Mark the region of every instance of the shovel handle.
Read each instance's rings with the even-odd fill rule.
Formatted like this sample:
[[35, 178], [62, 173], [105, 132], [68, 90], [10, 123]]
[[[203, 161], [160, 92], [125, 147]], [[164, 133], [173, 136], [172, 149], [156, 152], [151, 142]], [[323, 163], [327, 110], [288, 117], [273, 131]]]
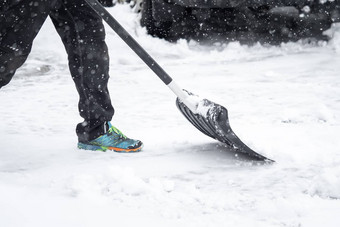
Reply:
[[137, 42], [119, 23], [97, 0], [85, 0], [94, 11], [113, 29], [120, 37], [148, 66], [151, 70], [153, 70], [156, 75], [167, 85], [171, 83], [172, 79], [163, 69]]

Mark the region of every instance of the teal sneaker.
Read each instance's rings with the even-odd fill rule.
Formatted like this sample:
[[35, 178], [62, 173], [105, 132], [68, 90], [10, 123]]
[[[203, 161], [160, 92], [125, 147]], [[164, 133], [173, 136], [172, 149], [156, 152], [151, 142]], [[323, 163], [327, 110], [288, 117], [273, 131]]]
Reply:
[[95, 139], [85, 143], [83, 142], [79, 142], [78, 144], [78, 148], [81, 149], [90, 150], [101, 151], [112, 150], [112, 151], [125, 153], [132, 152], [137, 152], [141, 151], [143, 144], [141, 141], [127, 138], [122, 132], [113, 126], [112, 126], [110, 122], [108, 122], [109, 130], [103, 135]]

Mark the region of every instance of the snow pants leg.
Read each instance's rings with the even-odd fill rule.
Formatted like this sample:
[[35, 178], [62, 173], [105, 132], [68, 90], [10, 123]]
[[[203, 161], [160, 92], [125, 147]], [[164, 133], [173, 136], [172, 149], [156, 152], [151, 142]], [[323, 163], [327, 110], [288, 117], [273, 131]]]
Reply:
[[109, 59], [108, 50], [105, 41], [105, 33], [102, 19], [88, 6], [84, 0], [58, 0], [55, 9], [51, 11], [50, 16], [65, 46], [68, 55], [70, 71], [80, 97], [79, 106], [80, 115], [86, 120], [78, 125], [76, 130], [80, 142], [85, 142], [93, 139], [103, 134], [106, 126], [105, 122], [111, 120], [114, 112], [111, 102], [107, 85], [109, 77]]
[[32, 46], [32, 43], [49, 13], [51, 5], [51, 1], [45, 0], [30, 1], [26, 0], [14, 0], [8, 1], [9, 0], [0, 2], [0, 88], [9, 83], [18, 68], [24, 63], [27, 58]]
[[103, 134], [106, 126], [105, 122], [111, 120], [114, 113], [107, 87], [109, 76], [109, 59], [107, 47], [105, 43], [105, 33], [101, 18], [88, 6], [84, 0], [13, 0], [0, 3], [0, 88], [8, 83], [14, 75], [16, 70], [24, 63], [31, 49], [33, 40], [37, 34], [49, 14], [63, 42], [68, 55], [69, 65], [70, 71], [80, 97], [78, 106], [80, 114], [84, 119], [83, 123], [78, 124], [76, 129], [79, 141], [86, 141], [91, 140]]

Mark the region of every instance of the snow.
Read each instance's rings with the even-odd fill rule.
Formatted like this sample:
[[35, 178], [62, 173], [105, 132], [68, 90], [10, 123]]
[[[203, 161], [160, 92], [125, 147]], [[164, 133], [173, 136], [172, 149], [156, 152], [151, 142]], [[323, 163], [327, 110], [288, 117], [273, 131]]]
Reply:
[[120, 39], [111, 29], [107, 27], [107, 42], [111, 55], [109, 88], [116, 112], [112, 123], [130, 137], [141, 139], [145, 144], [143, 152], [135, 154], [85, 151], [76, 149], [75, 125], [83, 120], [78, 116], [77, 104], [78, 96], [68, 71], [65, 51], [50, 21], [45, 24], [35, 41], [32, 52], [26, 63], [17, 73], [11, 83], [0, 91], [0, 201], [0, 214], [1, 226], [148, 226], [324, 226], [331, 227], [340, 226], [340, 141], [338, 137], [340, 129], [340, 32], [338, 24], [327, 32], [333, 36], [332, 41], [308, 43], [303, 41], [275, 46], [254, 45], [245, 47], [236, 42], [227, 44], [217, 43], [211, 47], [181, 40], [177, 43], [170, 43], [147, 35], [145, 30], [139, 26], [137, 15], [133, 13], [128, 5], [118, 5], [109, 10], [137, 40], [181, 86], [199, 96], [207, 98], [228, 108], [231, 126], [239, 137], [248, 145], [261, 154], [277, 161], [272, 165], [262, 165], [234, 155], [218, 142], [202, 134], [187, 121], [175, 107], [175, 96]]

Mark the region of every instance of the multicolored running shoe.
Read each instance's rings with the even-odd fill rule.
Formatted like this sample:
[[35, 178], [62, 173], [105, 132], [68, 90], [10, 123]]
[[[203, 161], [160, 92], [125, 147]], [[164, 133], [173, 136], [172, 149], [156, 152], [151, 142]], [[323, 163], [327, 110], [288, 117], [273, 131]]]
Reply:
[[80, 142], [78, 144], [78, 148], [81, 149], [90, 150], [101, 151], [112, 150], [116, 152], [126, 153], [131, 152], [137, 152], [141, 151], [143, 144], [141, 141], [127, 138], [121, 131], [116, 128], [109, 122], [108, 121], [109, 130], [103, 135], [97, 138], [86, 143]]

